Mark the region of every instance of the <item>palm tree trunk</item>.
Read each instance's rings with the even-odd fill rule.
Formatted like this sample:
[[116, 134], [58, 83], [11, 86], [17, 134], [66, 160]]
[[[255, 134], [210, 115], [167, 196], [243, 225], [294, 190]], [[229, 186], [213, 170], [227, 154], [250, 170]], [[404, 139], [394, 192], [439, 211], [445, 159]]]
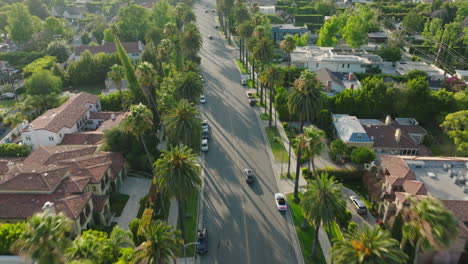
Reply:
[[298, 192], [299, 183], [300, 171], [301, 164], [302, 148], [300, 147], [298, 147], [298, 152], [296, 166], [296, 174], [294, 188], [294, 197], [296, 201], [299, 201]]
[[142, 134], [139, 135], [139, 136], [145, 151], [150, 167], [153, 168], [153, 163], [149, 152], [147, 147], [146, 143]]
[[119, 94], [120, 103], [122, 110], [124, 107], [123, 97], [122, 86], [122, 81], [118, 81], [120, 82], [115, 82], [116, 86], [117, 90], [118, 88]]
[[315, 165], [313, 157], [311, 160], [313, 173], [316, 181], [317, 181], [317, 177]]
[[183, 212], [182, 205], [180, 197], [177, 197], [178, 205], [178, 215], [179, 221], [181, 232], [182, 238], [185, 245], [185, 228], [184, 217]]
[[243, 66], [244, 62], [243, 64], [242, 53], [242, 45], [243, 41], [242, 38], [239, 38], [240, 42], [239, 53], [239, 59]]
[[272, 108], [273, 96], [273, 92], [274, 88], [270, 88], [270, 95], [269, 110], [269, 126], [272, 127], [272, 113], [273, 115]]
[[420, 238], [417, 238], [415, 246], [414, 257], [414, 262], [412, 263], [417, 264], [418, 264], [419, 258], [419, 251], [421, 240]]
[[252, 60], [252, 88], [253, 88], [257, 88], [257, 93], [258, 95], [258, 86], [256, 87], [255, 84], [255, 62], [256, 61]]
[[291, 177], [290, 173], [291, 161], [291, 153], [292, 143], [292, 139], [288, 137], [289, 141], [289, 145], [288, 158], [288, 166], [287, 177], [289, 178]]
[[316, 224], [315, 231], [315, 236], [313, 241], [312, 252], [312, 259], [315, 259], [317, 252], [318, 236], [319, 231], [320, 227], [320, 225]]

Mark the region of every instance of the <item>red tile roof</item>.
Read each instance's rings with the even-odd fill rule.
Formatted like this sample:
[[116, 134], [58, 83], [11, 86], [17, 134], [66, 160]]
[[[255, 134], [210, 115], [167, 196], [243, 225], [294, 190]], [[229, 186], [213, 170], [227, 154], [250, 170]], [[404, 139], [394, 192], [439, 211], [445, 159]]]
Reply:
[[407, 193], [414, 195], [426, 195], [427, 193], [426, 189], [423, 183], [418, 181], [412, 180], [405, 180], [403, 183], [403, 187]]
[[407, 165], [405, 161], [400, 157], [396, 156], [383, 155], [379, 158], [381, 158], [381, 166], [390, 174], [386, 174], [388, 175], [407, 180], [416, 180], [416, 176], [415, 175], [412, 171]]
[[64, 145], [94, 145], [98, 144], [102, 141], [103, 137], [104, 136], [102, 132], [90, 131], [91, 132], [86, 131], [88, 132], [78, 132], [70, 134], [66, 134], [63, 138], [61, 144]]
[[98, 212], [102, 212], [104, 209], [105, 205], [109, 200], [108, 201], [109, 197], [108, 195], [92, 195], [93, 205], [93, 211]]
[[468, 223], [468, 201], [462, 200], [442, 200], [442, 202], [445, 206], [448, 209], [453, 212], [453, 213], [457, 218], [459, 222], [459, 227], [460, 231], [459, 236], [463, 237], [468, 238], [468, 228], [466, 224], [464, 223]]
[[85, 104], [95, 104], [99, 101], [99, 97], [95, 95], [84, 92], [75, 95], [70, 98], [63, 104], [60, 107], [48, 110], [43, 114], [31, 122], [29, 126], [36, 130], [40, 130], [42, 129], [56, 133], [64, 127], [70, 128], [74, 126], [78, 121], [89, 109]]
[[[76, 56], [80, 56], [85, 50], [89, 50], [92, 54], [96, 54], [101, 52], [108, 53], [112, 53], [116, 52], [116, 48], [115, 43], [111, 42], [109, 42], [102, 45], [94, 46], [86, 45], [76, 46], [74, 49], [74, 53]], [[139, 46], [139, 42], [122, 42], [121, 44], [127, 52], [128, 53], [141, 53], [142, 51]]]
[[24, 163], [37, 164], [42, 164], [47, 165], [63, 160], [71, 159], [80, 157], [86, 155], [93, 154], [97, 150], [97, 146], [89, 145], [61, 145], [57, 146], [46, 146], [48, 147], [41, 146], [27, 157], [24, 161]]

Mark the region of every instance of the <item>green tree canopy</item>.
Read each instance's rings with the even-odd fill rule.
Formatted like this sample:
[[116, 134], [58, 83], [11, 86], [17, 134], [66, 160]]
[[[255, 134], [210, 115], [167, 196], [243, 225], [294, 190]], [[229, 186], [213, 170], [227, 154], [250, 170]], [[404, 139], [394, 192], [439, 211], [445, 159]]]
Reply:
[[369, 148], [361, 147], [357, 147], [359, 148], [354, 149], [351, 154], [351, 160], [355, 163], [363, 165], [364, 164], [369, 163], [375, 160], [376, 159], [376, 155], [374, 150]]
[[124, 41], [144, 41], [145, 34], [149, 27], [149, 19], [150, 15], [147, 9], [139, 5], [131, 4], [133, 5], [126, 6], [119, 10], [119, 14], [117, 20], [117, 25], [119, 32], [119, 37]]
[[[19, 222], [21, 223], [6, 223], [0, 224], [0, 254], [3, 255], [9, 255], [14, 253], [10, 250], [15, 241], [19, 239], [24, 231], [24, 223]], [[2, 155], [0, 154], [0, 156], [4, 156]], [[16, 145], [18, 144], [13, 144]]]
[[458, 150], [464, 155], [468, 155], [468, 110], [462, 110], [462, 111], [451, 113], [446, 116], [444, 122], [440, 125], [446, 132], [454, 141], [457, 146]]
[[30, 95], [46, 95], [54, 93], [58, 93], [61, 91], [62, 85], [60, 78], [55, 76], [52, 72], [47, 70], [43, 70], [35, 73], [30, 77], [26, 80], [26, 93]]
[[8, 14], [8, 24], [7, 28], [10, 38], [14, 41], [20, 43], [24, 43], [28, 42], [31, 38], [34, 31], [33, 20], [31, 15], [28, 9], [24, 4], [21, 3], [11, 4], [11, 9]]

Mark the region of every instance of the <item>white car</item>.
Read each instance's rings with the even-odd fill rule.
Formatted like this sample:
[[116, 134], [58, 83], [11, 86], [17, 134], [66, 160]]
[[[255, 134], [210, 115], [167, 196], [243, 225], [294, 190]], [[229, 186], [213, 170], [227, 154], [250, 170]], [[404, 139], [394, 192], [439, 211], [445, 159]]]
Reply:
[[275, 193], [275, 195], [274, 195], [277, 208], [280, 211], [286, 211], [288, 209], [287, 204], [285, 197], [283, 193]]
[[244, 79], [242, 79], [241, 82], [242, 85], [245, 86], [247, 85], [247, 81]]
[[363, 201], [358, 197], [353, 195], [349, 197], [352, 203], [356, 209], [358, 213], [362, 215], [367, 214], [367, 208]]
[[202, 123], [201, 127], [203, 131], [204, 130], [207, 130], [209, 126], [208, 123], [208, 121], [207, 120], [203, 120]]
[[201, 145], [201, 149], [203, 152], [207, 152], [208, 150], [208, 139], [203, 139]]
[[203, 95], [201, 95], [200, 98], [200, 102], [201, 104], [205, 104], [206, 102], [206, 97]]

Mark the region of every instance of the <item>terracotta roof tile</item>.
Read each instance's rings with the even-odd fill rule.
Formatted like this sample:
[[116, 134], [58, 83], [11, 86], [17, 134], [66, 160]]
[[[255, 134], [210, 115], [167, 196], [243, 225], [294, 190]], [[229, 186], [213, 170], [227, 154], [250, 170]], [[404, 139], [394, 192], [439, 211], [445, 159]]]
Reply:
[[108, 202], [109, 196], [107, 195], [92, 195], [93, 205], [93, 210], [96, 212], [102, 212], [104, 209], [105, 204]]
[[71, 193], [82, 193], [87, 185], [90, 181], [90, 178], [85, 176], [73, 176], [68, 178], [62, 182], [67, 190]]
[[398, 178], [402, 178], [406, 180], [416, 180], [416, 176], [401, 157], [385, 155], [380, 156], [381, 162], [381, 166], [387, 170], [390, 176], [393, 176]]
[[99, 97], [85, 92], [82, 92], [76, 95], [75, 95], [70, 98], [58, 108], [50, 109], [30, 123], [30, 127], [34, 128], [36, 130], [40, 130], [42, 129], [57, 133], [61, 129], [64, 127], [70, 128], [74, 126], [78, 121], [89, 109], [85, 104], [95, 104], [99, 101]]
[[68, 196], [62, 199], [56, 200], [55, 204], [57, 211], [65, 212], [64, 213], [66, 217], [73, 219], [77, 219], [85, 207], [87, 202], [91, 199], [92, 194], [88, 192], [83, 194]]
[[468, 201], [462, 200], [442, 200], [442, 202], [445, 206], [448, 209], [453, 212], [453, 213], [457, 218], [459, 220], [459, 224], [460, 232], [459, 236], [463, 237], [468, 238], [468, 228], [465, 223], [468, 223]]
[[32, 153], [25, 159], [24, 163], [38, 164], [42, 164], [46, 165], [51, 164], [57, 162], [61, 160], [71, 159], [86, 155], [91, 154], [95, 152], [98, 146], [86, 145], [60, 145], [58, 146], [42, 146]]
[[111, 158], [112, 162], [111, 169], [111, 178], [113, 179], [117, 178], [118, 175], [123, 168], [125, 163], [125, 158], [124, 158], [122, 153], [111, 153]]
[[426, 195], [427, 193], [426, 189], [423, 183], [419, 181], [413, 180], [405, 180], [403, 183], [403, 187], [407, 193], [414, 195]]
[[110, 167], [111, 164], [109, 163], [105, 163], [107, 164], [102, 164], [86, 168], [89, 170], [93, 177], [91, 178], [90, 183], [96, 184], [101, 182], [102, 178], [104, 177], [106, 172]]
[[70, 134], [66, 134], [63, 138], [61, 144], [64, 145], [95, 145], [100, 143], [104, 136], [102, 132], [98, 132], [94, 131], [88, 132], [78, 132]]

